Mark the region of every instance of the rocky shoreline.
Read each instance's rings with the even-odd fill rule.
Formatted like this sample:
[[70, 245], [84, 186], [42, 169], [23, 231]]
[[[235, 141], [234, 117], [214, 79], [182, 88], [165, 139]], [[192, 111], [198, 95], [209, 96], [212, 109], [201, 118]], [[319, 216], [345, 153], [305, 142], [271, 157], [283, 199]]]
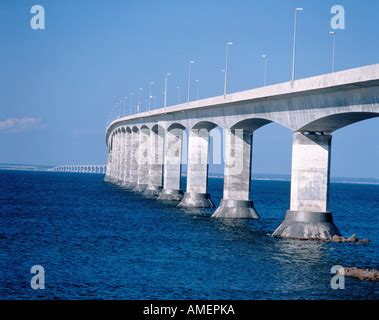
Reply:
[[335, 235], [332, 237], [331, 242], [344, 243], [368, 243], [371, 241], [368, 239], [358, 239], [354, 233], [351, 237], [346, 238], [342, 236]]
[[379, 281], [379, 270], [373, 269], [362, 269], [354, 267], [352, 268], [345, 268], [341, 269], [338, 271], [339, 275], [344, 276], [352, 277], [356, 278], [360, 280], [371, 281]]

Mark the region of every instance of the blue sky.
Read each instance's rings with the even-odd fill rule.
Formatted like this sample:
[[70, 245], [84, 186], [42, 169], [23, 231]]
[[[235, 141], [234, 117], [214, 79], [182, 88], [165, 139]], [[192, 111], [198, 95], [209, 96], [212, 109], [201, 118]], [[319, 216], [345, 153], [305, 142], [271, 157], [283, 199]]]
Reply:
[[[261, 86], [263, 79], [262, 53], [268, 54], [268, 84], [288, 81], [291, 75], [293, 12], [295, 7], [305, 7], [299, 18], [297, 65], [297, 77], [306, 77], [329, 72], [331, 63], [330, 8], [336, 4], [343, 5], [346, 11], [346, 29], [337, 31], [336, 69], [341, 70], [379, 62], [379, 29], [377, 23], [379, 16], [379, 1], [340, 1], [318, 0], [296, 1], [287, 0], [243, 1], [198, 0], [192, 1], [135, 1], [123, 0], [101, 1], [95, 0], [41, 1], [1, 0], [0, 5], [2, 24], [0, 31], [1, 42], [0, 89], [0, 162], [44, 164], [77, 164], [104, 163], [106, 156], [104, 133], [107, 118], [113, 104], [121, 97], [126, 96], [142, 87], [144, 102], [150, 81], [154, 81], [153, 94], [157, 96], [157, 107], [163, 104], [164, 74], [172, 72], [169, 82], [169, 105], [176, 102], [176, 87], [181, 86], [183, 97], [186, 89], [188, 61], [195, 60], [192, 78], [200, 80], [200, 97], [219, 95], [223, 89], [223, 75], [221, 70], [224, 66], [226, 41], [234, 41], [230, 54], [230, 69], [229, 91], [237, 91]], [[332, 158], [332, 176], [379, 177], [379, 119], [371, 119], [334, 132]], [[291, 131], [273, 124], [256, 131], [254, 144], [254, 171], [260, 173], [289, 173], [291, 161]], [[46, 12], [46, 29], [35, 31], [30, 28], [30, 10], [33, 4], [42, 4]]]

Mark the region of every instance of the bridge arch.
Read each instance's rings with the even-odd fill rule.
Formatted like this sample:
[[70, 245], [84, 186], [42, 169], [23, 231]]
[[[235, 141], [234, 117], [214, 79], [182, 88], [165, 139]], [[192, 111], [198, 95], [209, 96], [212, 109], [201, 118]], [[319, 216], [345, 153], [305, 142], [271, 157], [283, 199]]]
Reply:
[[222, 126], [220, 126], [214, 122], [208, 121], [202, 121], [198, 122], [194, 125], [193, 125], [191, 129], [199, 130], [204, 129], [210, 131], [218, 126], [220, 127]]
[[[278, 123], [270, 119], [261, 118], [257, 118], [253, 117], [255, 118], [247, 118], [243, 120], [240, 120], [232, 125], [229, 129], [236, 130], [243, 130], [251, 133], [260, 128], [264, 126], [273, 122]], [[281, 125], [283, 124], [279, 123], [277, 124]]]
[[169, 125], [167, 129], [167, 131], [178, 130], [185, 130], [186, 128], [185, 126], [180, 123], [173, 123]]
[[151, 127], [151, 131], [155, 132], [153, 133], [163, 132], [165, 131], [164, 127], [159, 124], [156, 124]]
[[371, 112], [343, 112], [341, 113], [337, 113], [322, 117], [312, 121], [302, 127], [298, 131], [321, 132], [333, 132], [346, 126], [372, 118], [379, 117], [379, 113]]

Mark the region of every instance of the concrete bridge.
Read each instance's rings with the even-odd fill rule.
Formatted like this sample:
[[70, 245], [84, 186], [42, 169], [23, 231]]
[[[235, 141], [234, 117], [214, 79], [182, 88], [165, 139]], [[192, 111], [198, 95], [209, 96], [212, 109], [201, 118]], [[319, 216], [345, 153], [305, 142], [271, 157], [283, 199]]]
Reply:
[[[330, 159], [333, 132], [341, 128], [363, 120], [379, 116], [379, 64], [274, 85], [205, 99], [119, 118], [110, 123], [106, 130], [106, 143], [108, 147], [108, 162], [105, 180], [159, 199], [169, 201], [179, 201], [179, 207], [213, 207], [207, 188], [210, 131], [219, 126], [224, 132], [224, 182], [223, 199], [214, 213], [213, 218], [234, 219], [245, 218], [258, 219], [259, 215], [250, 196], [253, 136], [255, 131], [273, 121], [293, 131], [291, 186], [290, 207], [286, 214], [283, 223], [273, 232], [275, 236], [306, 239], [329, 239], [334, 235], [340, 235], [329, 210]], [[180, 190], [183, 132], [188, 132], [188, 164], [186, 193]]]
[[63, 166], [58, 166], [51, 169], [49, 171], [63, 172], [84, 173], [96, 173], [101, 174], [106, 173], [106, 165], [61, 165]]

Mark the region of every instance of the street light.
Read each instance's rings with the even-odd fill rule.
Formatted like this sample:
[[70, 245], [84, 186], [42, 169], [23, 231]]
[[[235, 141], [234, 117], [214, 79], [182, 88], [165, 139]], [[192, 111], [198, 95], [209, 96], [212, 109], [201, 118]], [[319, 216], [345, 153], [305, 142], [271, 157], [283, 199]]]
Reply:
[[180, 88], [181, 87], [177, 86], [178, 100], [178, 104], [180, 104], [180, 97], [181, 91], [180, 93]]
[[264, 79], [263, 83], [265, 87], [266, 86], [267, 74], [267, 55], [265, 54], [263, 54], [262, 57], [264, 60]]
[[199, 88], [200, 90], [199, 80], [195, 80], [195, 81], [197, 85], [197, 100], [199, 100]]
[[122, 103], [123, 99], [120, 99], [117, 104], [117, 118], [121, 117]]
[[150, 112], [151, 106], [152, 90], [152, 84], [153, 86], [154, 82], [150, 82], [149, 89], [149, 99], [148, 108]]
[[194, 61], [190, 61], [189, 64], [188, 80], [188, 90], [187, 103], [191, 102], [190, 101], [190, 94], [191, 78], [191, 65], [195, 63]]
[[131, 93], [130, 96], [130, 101], [129, 99], [130, 104], [129, 109], [129, 115], [133, 114], [132, 113], [132, 99], [134, 95], [134, 93]]
[[126, 106], [128, 98], [127, 95], [124, 100], [124, 117], [126, 114]]
[[295, 65], [296, 47], [296, 42], [297, 24], [297, 13], [303, 11], [303, 8], [296, 8], [295, 11], [294, 31], [293, 36], [293, 49], [292, 66], [292, 86], [295, 79]]
[[140, 111], [141, 100], [141, 96], [142, 88], [139, 88], [138, 102], [137, 107], [137, 113], [141, 112]]
[[152, 96], [153, 102], [153, 107], [155, 110], [156, 106], [156, 97], [154, 96]]
[[164, 108], [168, 107], [167, 106], [167, 89], [168, 81], [168, 77], [172, 75], [169, 73], [167, 73], [165, 79], [165, 84], [164, 99]]
[[226, 98], [227, 90], [227, 82], [228, 66], [228, 62], [229, 50], [229, 46], [234, 44], [231, 42], [227, 42], [226, 45], [226, 61], [225, 65], [224, 80], [224, 99]]
[[333, 42], [332, 53], [332, 74], [335, 70], [335, 60], [336, 44], [336, 33], [337, 32], [333, 31], [328, 32], [332, 35]]

